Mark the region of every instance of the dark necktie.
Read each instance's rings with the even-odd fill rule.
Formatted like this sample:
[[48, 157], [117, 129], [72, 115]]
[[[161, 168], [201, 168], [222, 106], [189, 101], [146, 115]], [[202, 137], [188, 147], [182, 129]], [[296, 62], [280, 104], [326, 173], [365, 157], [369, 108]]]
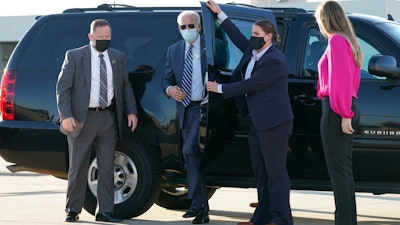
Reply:
[[99, 55], [100, 59], [100, 88], [99, 103], [100, 107], [104, 109], [105, 108], [108, 106], [107, 81], [107, 68], [104, 59], [103, 60], [104, 55], [102, 54]]
[[192, 51], [193, 45], [190, 45], [185, 57], [184, 67], [182, 81], [182, 89], [186, 96], [183, 100], [182, 102], [185, 107], [190, 103], [191, 97], [191, 84], [192, 80], [193, 64], [193, 56]]

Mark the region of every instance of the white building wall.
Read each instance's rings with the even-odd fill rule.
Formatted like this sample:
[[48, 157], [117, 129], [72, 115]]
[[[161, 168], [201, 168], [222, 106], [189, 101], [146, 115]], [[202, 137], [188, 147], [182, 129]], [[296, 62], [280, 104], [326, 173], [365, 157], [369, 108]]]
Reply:
[[392, 1], [387, 0], [386, 3], [385, 12], [389, 13], [393, 16], [395, 21], [400, 22], [400, 0], [395, 0], [397, 1], [391, 0]]
[[0, 37], [0, 42], [13, 42], [18, 41], [32, 25], [34, 24], [35, 20], [35, 16], [13, 16], [1, 17], [0, 15], [0, 30], [2, 31]]
[[[382, 17], [387, 19], [387, 14], [391, 14], [396, 21], [400, 21], [400, 0], [337, 0], [339, 2], [346, 12], [359, 13], [373, 15]], [[251, 4], [264, 7], [290, 7], [303, 8], [307, 10], [315, 10], [319, 3], [323, 1], [319, 0], [251, 0]]]
[[13, 16], [1, 17], [0, 15], [0, 28], [1, 32], [0, 37], [0, 77], [2, 76], [4, 68], [5, 68], [9, 58], [13, 50], [18, 42], [30, 27], [34, 24], [35, 20], [35, 16]]

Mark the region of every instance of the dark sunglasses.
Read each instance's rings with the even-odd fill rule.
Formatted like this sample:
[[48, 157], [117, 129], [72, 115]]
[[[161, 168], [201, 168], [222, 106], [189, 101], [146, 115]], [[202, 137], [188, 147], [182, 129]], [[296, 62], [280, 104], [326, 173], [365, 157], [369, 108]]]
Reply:
[[188, 27], [191, 29], [192, 29], [196, 26], [193, 24], [190, 24], [186, 25], [181, 25], [179, 26], [181, 30], [185, 30], [187, 26]]

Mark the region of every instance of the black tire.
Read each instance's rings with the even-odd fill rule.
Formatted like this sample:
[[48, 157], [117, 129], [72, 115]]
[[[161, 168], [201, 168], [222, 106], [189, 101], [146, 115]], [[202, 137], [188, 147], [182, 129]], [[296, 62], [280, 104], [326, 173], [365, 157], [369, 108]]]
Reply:
[[[125, 219], [136, 217], [146, 212], [153, 204], [158, 197], [161, 187], [161, 166], [159, 154], [153, 149], [147, 149], [137, 141], [133, 140], [124, 140], [116, 150], [114, 163], [115, 163], [114, 179], [115, 189], [115, 200], [114, 213], [119, 216]], [[94, 215], [97, 201], [96, 196], [97, 169], [96, 160], [94, 157], [88, 171], [88, 185], [84, 209]]]
[[[159, 206], [168, 209], [176, 210], [177, 209], [187, 209], [190, 207], [191, 201], [188, 197], [188, 192], [187, 188], [183, 187], [172, 186], [171, 184], [166, 184], [162, 189], [155, 203]], [[207, 187], [207, 191], [208, 199], [210, 199], [214, 194], [217, 189], [218, 188], [212, 187]]]

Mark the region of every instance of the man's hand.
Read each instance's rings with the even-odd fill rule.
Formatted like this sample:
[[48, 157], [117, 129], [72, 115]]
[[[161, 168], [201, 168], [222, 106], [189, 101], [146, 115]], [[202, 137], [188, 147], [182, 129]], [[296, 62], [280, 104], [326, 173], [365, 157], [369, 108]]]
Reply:
[[220, 9], [219, 5], [212, 0], [208, 0], [206, 4], [209, 9], [214, 13], [218, 15], [220, 13], [221, 13], [222, 10]]
[[176, 84], [175, 86], [171, 86], [168, 90], [168, 95], [173, 98], [177, 101], [181, 102], [186, 96], [186, 95]]
[[74, 129], [77, 125], [77, 123], [73, 117], [68, 117], [70, 118], [67, 118], [63, 120], [62, 121], [61, 126], [63, 126], [64, 130], [68, 131], [69, 132], [73, 132]]
[[132, 132], [136, 129], [138, 121], [138, 119], [136, 115], [134, 114], [129, 114], [128, 117], [128, 127], [131, 127], [131, 132]]

